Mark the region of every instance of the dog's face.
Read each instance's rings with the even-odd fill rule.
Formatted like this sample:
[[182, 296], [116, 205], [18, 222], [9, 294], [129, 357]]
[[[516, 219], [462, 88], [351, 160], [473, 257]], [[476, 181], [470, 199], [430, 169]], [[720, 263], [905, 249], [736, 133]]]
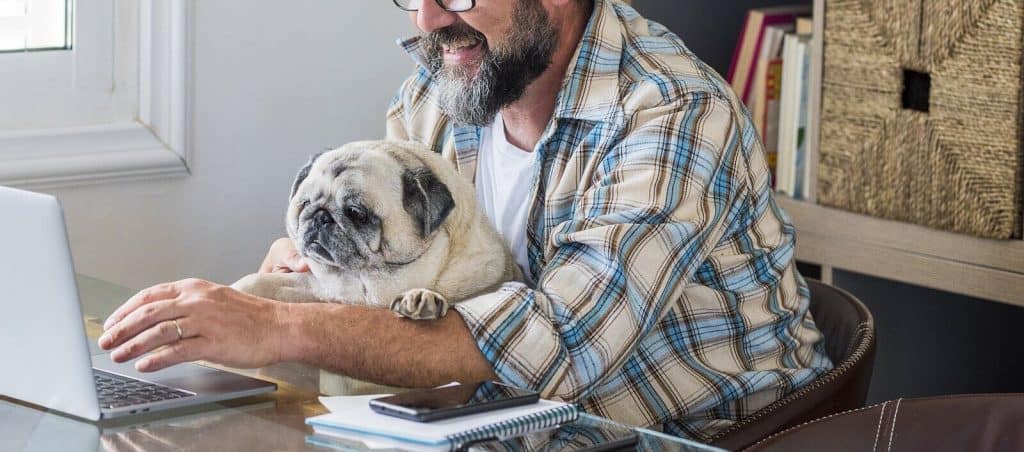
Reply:
[[301, 255], [329, 271], [375, 269], [385, 270], [413, 262], [421, 256], [455, 205], [447, 186], [412, 152], [406, 148], [410, 145], [376, 141], [352, 143], [315, 156], [300, 171], [292, 189], [286, 221], [287, 230]]

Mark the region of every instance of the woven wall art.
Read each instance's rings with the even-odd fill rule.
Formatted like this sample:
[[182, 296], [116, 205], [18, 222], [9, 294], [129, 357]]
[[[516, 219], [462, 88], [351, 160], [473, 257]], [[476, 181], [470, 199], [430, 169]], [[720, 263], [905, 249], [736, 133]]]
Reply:
[[1024, 0], [830, 0], [826, 2], [826, 23], [818, 181], [818, 203], [869, 215], [989, 238], [1019, 238], [1021, 226], [1022, 116], [1024, 100], [1022, 61], [1024, 57]]

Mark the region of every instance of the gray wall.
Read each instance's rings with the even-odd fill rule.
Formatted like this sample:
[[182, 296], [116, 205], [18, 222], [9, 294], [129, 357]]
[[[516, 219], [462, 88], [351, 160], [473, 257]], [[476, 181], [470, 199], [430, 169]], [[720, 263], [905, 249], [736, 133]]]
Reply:
[[[1024, 362], [1018, 358], [1024, 355], [1024, 341], [1020, 340], [1019, 328], [1024, 325], [1024, 309], [837, 270], [834, 274], [834, 283], [854, 294], [866, 304], [875, 316], [878, 330], [878, 349], [868, 402], [930, 395], [987, 392], [1024, 392]], [[698, 1], [634, 0], [633, 4], [646, 17], [662, 23], [681, 37], [692, 51], [721, 73], [726, 74], [746, 10], [754, 7], [794, 3], [794, 0], [731, 0], [712, 2]], [[813, 276], [815, 267], [802, 267]]]

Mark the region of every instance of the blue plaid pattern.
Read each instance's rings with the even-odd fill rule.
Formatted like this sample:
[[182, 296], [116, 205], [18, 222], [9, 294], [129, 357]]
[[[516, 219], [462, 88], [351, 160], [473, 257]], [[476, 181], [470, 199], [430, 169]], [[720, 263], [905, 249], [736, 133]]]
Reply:
[[[497, 373], [506, 382], [540, 391], [544, 397], [572, 402], [593, 415], [702, 440], [826, 373], [832, 367], [808, 308], [808, 290], [794, 263], [795, 232], [788, 217], [773, 200], [763, 148], [747, 112], [723, 80], [685, 47], [681, 40], [659, 24], [644, 19], [628, 5], [606, 0], [595, 0], [594, 11], [557, 101], [553, 118], [534, 151], [541, 164], [535, 178], [528, 234], [528, 256], [537, 287], [508, 282], [500, 290], [454, 304]], [[404, 83], [388, 112], [388, 138], [421, 141], [447, 157], [472, 181], [482, 129], [453, 123], [439, 110], [430, 73], [422, 67]], [[418, 37], [400, 43], [422, 64]]]

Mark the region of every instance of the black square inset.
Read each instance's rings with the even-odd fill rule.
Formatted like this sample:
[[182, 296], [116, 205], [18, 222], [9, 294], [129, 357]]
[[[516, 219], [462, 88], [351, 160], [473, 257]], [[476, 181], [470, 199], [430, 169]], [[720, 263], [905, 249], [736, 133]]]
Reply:
[[904, 69], [904, 84], [902, 96], [902, 108], [925, 112], [929, 112], [930, 86], [931, 88], [930, 74], [907, 69]]

